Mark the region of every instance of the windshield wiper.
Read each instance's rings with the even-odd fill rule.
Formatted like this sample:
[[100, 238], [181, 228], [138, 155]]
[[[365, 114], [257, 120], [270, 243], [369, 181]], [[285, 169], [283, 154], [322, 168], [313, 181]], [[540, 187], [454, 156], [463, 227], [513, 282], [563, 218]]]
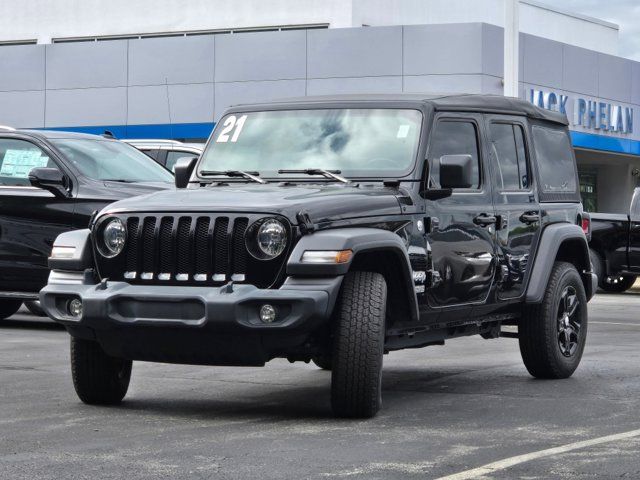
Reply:
[[332, 170], [332, 171], [321, 169], [282, 169], [277, 171], [280, 174], [297, 174], [318, 175], [325, 176], [323, 177], [346, 183], [351, 183], [350, 180], [339, 175], [342, 172], [339, 170]]
[[121, 179], [102, 179], [102, 181], [109, 182], [128, 183], [133, 183], [135, 182], [131, 180]]
[[254, 181], [261, 184], [265, 184], [268, 182], [258, 177], [259, 173], [254, 171], [248, 172], [237, 170], [215, 171], [204, 170], [200, 171], [200, 175], [205, 176], [211, 176], [222, 175], [230, 177], [239, 177]]

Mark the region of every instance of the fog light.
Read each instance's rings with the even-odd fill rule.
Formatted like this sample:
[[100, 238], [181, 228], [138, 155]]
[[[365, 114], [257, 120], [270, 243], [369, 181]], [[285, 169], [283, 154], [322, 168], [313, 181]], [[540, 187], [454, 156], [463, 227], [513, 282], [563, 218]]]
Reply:
[[83, 308], [82, 303], [80, 299], [75, 298], [71, 300], [70, 300], [67, 306], [68, 311], [70, 315], [76, 318], [80, 318], [81, 317], [83, 312]]
[[260, 311], [260, 316], [261, 320], [265, 323], [271, 323], [276, 320], [276, 310], [272, 305], [266, 304], [261, 306]]

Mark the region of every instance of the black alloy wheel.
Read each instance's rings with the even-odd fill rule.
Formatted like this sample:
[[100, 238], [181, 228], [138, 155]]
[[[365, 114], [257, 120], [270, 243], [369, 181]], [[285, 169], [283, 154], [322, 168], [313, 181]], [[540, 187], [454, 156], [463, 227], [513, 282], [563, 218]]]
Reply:
[[561, 353], [566, 357], [572, 357], [578, 349], [580, 338], [581, 319], [579, 313], [579, 308], [580, 302], [576, 291], [573, 286], [568, 286], [563, 290], [558, 307], [558, 343]]

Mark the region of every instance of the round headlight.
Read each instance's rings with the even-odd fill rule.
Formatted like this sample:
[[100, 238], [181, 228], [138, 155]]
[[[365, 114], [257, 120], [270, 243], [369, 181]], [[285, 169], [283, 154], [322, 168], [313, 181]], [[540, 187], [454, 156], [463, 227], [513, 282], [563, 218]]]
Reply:
[[117, 218], [111, 218], [102, 229], [102, 239], [100, 253], [107, 258], [115, 257], [123, 250], [126, 240], [126, 228], [123, 222]]
[[280, 221], [274, 218], [268, 218], [255, 224], [249, 229], [253, 231], [247, 236], [247, 245], [250, 252], [255, 258], [263, 260], [269, 260], [274, 258], [283, 253], [287, 246], [287, 230], [284, 224]]

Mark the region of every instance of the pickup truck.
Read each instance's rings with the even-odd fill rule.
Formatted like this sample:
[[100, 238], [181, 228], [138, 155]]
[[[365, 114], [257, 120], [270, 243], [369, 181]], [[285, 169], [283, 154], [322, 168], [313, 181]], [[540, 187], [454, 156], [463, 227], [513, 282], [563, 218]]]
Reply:
[[640, 271], [640, 186], [634, 190], [628, 214], [591, 213], [591, 239], [589, 243], [591, 261], [593, 265], [593, 272], [598, 276], [598, 287], [607, 292], [623, 292], [629, 289], [634, 283]]
[[117, 404], [127, 394], [133, 360], [206, 365], [261, 366], [275, 358], [309, 362], [331, 372], [331, 403], [334, 414], [344, 417], [371, 417], [380, 409], [383, 355], [396, 350], [441, 345], [451, 339], [475, 334], [486, 338], [517, 337], [525, 366], [533, 377], [557, 379], [571, 376], [580, 363], [587, 336], [587, 304], [595, 288], [585, 233], [576, 165], [565, 116], [538, 108], [524, 101], [497, 96], [424, 96], [404, 95], [313, 97], [230, 108], [219, 121], [201, 157], [176, 162], [175, 189], [117, 202], [101, 210], [86, 228], [59, 235], [48, 262], [53, 271], [39, 298], [48, 315], [65, 326], [71, 336], [71, 372], [77, 395], [87, 404]]

